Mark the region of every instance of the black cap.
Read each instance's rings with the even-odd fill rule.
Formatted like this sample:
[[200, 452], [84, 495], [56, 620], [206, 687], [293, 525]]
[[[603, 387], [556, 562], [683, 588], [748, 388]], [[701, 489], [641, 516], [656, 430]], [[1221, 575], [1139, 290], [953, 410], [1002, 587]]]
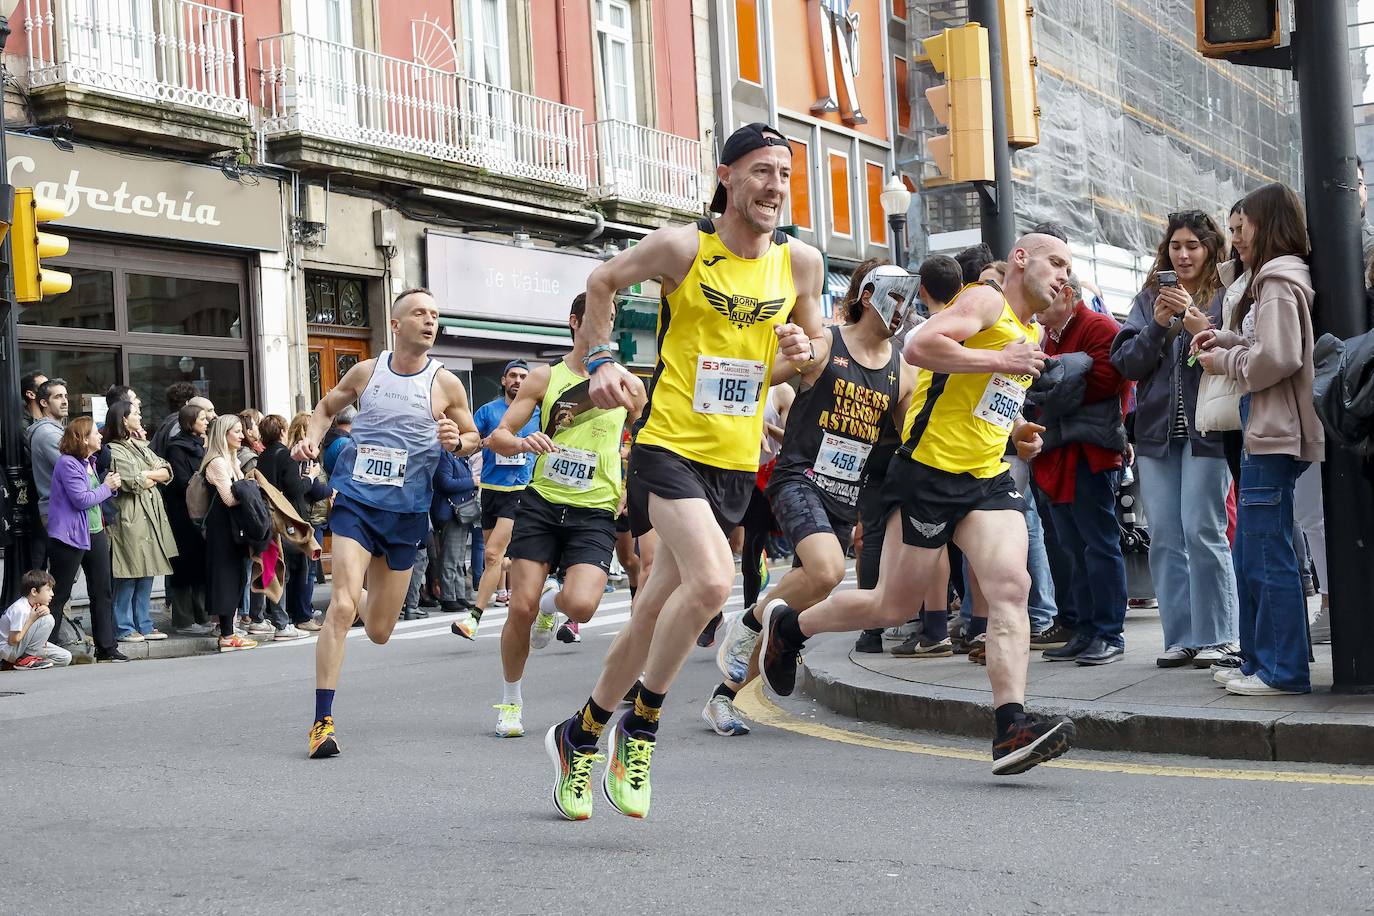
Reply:
[[512, 369], [517, 368], [528, 370], [528, 364], [525, 360], [517, 358], [509, 361], [504, 367], [502, 375], [509, 373]]
[[[755, 150], [773, 146], [785, 147], [791, 153], [790, 142], [774, 128], [762, 122], [755, 122], [740, 127], [726, 139], [718, 164], [729, 165]], [[718, 182], [710, 207], [711, 213], [725, 213], [727, 193], [724, 185]]]

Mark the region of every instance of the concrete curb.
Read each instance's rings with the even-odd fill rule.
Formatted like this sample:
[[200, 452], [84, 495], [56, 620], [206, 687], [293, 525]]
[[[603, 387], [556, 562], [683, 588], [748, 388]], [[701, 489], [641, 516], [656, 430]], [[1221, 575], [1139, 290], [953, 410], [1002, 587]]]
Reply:
[[[1351, 713], [1307, 713], [1222, 709], [1082, 701], [1030, 696], [1027, 703], [1040, 712], [1073, 717], [1078, 731], [1077, 746], [1092, 750], [1172, 754], [1229, 759], [1365, 765], [1374, 765], [1374, 715]], [[799, 681], [801, 690], [835, 712], [853, 718], [913, 729], [984, 738], [991, 736], [994, 727], [990, 691], [939, 686], [902, 680], [869, 671], [849, 659], [852, 636], [839, 636], [819, 640], [806, 651]]]

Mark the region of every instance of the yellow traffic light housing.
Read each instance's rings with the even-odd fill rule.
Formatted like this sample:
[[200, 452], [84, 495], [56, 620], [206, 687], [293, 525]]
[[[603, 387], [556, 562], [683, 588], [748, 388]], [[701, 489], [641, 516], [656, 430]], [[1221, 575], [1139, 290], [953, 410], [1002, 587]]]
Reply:
[[926, 53], [919, 59], [928, 62], [945, 77], [945, 85], [929, 88], [925, 94], [937, 120], [949, 130], [948, 134], [929, 138], [926, 149], [942, 176], [954, 182], [995, 181], [991, 89], [987, 30], [974, 22], [921, 40]]
[[1199, 53], [1208, 58], [1225, 59], [1235, 52], [1259, 50], [1278, 47], [1282, 40], [1279, 4], [1276, 0], [1195, 0], [1196, 23], [1197, 27], [1196, 45]]
[[35, 197], [32, 188], [16, 188], [11, 233], [15, 302], [37, 302], [48, 296], [61, 295], [72, 288], [72, 278], [69, 274], [43, 267], [44, 259], [63, 256], [68, 252], [69, 244], [65, 237], [39, 231], [41, 224], [61, 219], [66, 216], [65, 209], [51, 201]]
[[1006, 103], [1007, 141], [1012, 148], [1025, 148], [1039, 143], [1040, 135], [1036, 72], [1038, 62], [1034, 52], [1031, 24], [1034, 12], [1029, 0], [1000, 0], [1003, 71], [1003, 79]]

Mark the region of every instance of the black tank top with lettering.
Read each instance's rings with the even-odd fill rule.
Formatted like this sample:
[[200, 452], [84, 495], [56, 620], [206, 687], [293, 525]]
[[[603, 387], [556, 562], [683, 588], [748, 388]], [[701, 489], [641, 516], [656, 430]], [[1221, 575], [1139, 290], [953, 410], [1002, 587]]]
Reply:
[[832, 517], [852, 524], [856, 520], [858, 495], [868, 476], [866, 466], [878, 441], [896, 434], [891, 411], [900, 394], [901, 360], [900, 348], [893, 344], [890, 360], [881, 369], [868, 369], [852, 356], [838, 327], [833, 330], [830, 359], [814, 385], [799, 394], [791, 408], [773, 478], [775, 482], [804, 479], [819, 491]]

